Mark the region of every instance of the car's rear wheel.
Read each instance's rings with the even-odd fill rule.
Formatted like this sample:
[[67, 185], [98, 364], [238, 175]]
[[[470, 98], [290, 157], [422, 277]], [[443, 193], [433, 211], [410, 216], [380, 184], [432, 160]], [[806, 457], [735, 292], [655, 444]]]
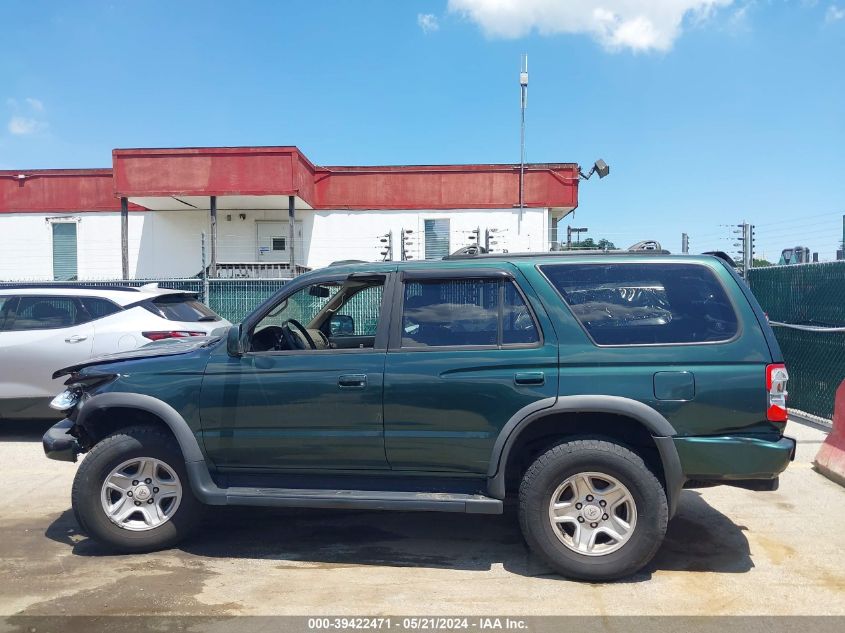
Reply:
[[538, 457], [525, 473], [520, 487], [519, 502], [520, 525], [527, 542], [553, 569], [565, 576], [593, 581], [610, 580], [633, 574], [649, 562], [663, 541], [668, 521], [668, 507], [665, 492], [660, 482], [638, 455], [623, 446], [607, 441], [584, 439], [562, 443]]
[[170, 547], [190, 533], [197, 526], [203, 506], [193, 495], [185, 470], [183, 457], [175, 440], [169, 433], [152, 426], [140, 426], [121, 430], [105, 438], [90, 451], [78, 470], [73, 484], [72, 503], [78, 523], [89, 536], [113, 548], [128, 552], [142, 552]]

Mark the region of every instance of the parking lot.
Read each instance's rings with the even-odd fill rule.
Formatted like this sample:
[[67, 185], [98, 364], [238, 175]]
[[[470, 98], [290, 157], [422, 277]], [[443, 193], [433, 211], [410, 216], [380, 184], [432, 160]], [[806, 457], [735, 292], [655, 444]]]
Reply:
[[69, 503], [75, 465], [44, 459], [39, 440], [45, 424], [4, 424], [0, 433], [0, 489], [4, 500], [0, 519], [0, 615], [83, 615], [374, 614], [653, 615], [680, 614], [845, 614], [845, 490], [813, 471], [811, 461], [825, 435], [818, 429], [790, 421], [787, 433], [800, 439], [797, 460], [782, 477], [779, 492], [757, 493], [725, 487], [685, 491], [663, 548], [646, 571], [625, 581], [604, 585], [569, 582], [549, 572], [523, 545], [513, 507], [502, 516], [302, 510], [223, 509], [210, 511], [203, 531], [178, 549], [138, 556], [111, 555], [79, 533]]

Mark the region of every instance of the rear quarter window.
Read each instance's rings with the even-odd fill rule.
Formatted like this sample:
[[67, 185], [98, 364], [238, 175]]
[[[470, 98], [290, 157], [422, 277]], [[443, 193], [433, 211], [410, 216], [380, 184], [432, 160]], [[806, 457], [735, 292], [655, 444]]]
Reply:
[[737, 315], [722, 285], [712, 270], [701, 264], [602, 263], [598, 264], [557, 264], [541, 266], [541, 270], [569, 307], [574, 315], [595, 342], [600, 345], [638, 345], [708, 343], [731, 340], [738, 332]]
[[123, 309], [111, 301], [102, 298], [94, 297], [82, 297], [81, 300], [86, 311], [91, 320], [96, 320], [117, 313]]

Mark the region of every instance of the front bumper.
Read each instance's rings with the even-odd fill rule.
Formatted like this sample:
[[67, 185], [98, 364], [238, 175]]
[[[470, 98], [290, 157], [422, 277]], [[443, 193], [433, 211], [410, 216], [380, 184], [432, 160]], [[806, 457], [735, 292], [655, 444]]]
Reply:
[[735, 483], [751, 480], [772, 480], [777, 478], [795, 457], [796, 440], [788, 437], [782, 437], [776, 440], [744, 436], [720, 436], [716, 437], [675, 437], [674, 442], [678, 452], [682, 470], [686, 479], [704, 482], [727, 483]]
[[76, 438], [69, 434], [69, 430], [73, 427], [74, 421], [66, 418], [56, 424], [46, 431], [42, 439], [42, 443], [45, 454], [48, 458], [60, 461], [76, 462], [77, 456], [81, 451], [81, 449]]

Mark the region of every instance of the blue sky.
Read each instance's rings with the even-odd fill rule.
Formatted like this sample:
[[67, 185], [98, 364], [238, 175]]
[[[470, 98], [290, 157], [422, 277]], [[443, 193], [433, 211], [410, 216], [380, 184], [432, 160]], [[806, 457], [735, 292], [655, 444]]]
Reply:
[[0, 37], [0, 168], [109, 167], [112, 147], [297, 144], [317, 164], [364, 164], [516, 162], [519, 155], [518, 68], [523, 51], [531, 60], [526, 159], [536, 162], [578, 162], [587, 167], [600, 156], [612, 166], [610, 178], [583, 183], [575, 223], [624, 246], [645, 238], [659, 239], [669, 250], [680, 250], [680, 232], [690, 233], [692, 251], [732, 247], [727, 226], [746, 219], [757, 225], [757, 251], [775, 260], [782, 248], [802, 243], [830, 260], [841, 237], [845, 200], [845, 0], [478, 0], [322, 2], [58, 2], [3, 0]]

